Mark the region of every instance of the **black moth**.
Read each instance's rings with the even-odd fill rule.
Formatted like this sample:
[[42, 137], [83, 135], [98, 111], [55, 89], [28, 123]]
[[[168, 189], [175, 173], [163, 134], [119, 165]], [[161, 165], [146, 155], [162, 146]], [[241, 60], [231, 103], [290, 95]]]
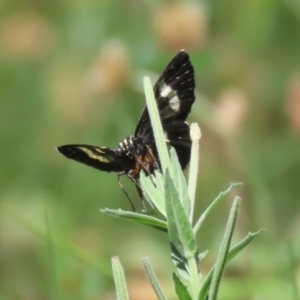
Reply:
[[[115, 148], [100, 147], [82, 144], [70, 144], [57, 147], [58, 152], [69, 158], [102, 171], [118, 173], [118, 182], [120, 186], [125, 193], [131, 204], [133, 211], [134, 207], [128, 194], [124, 189], [120, 179], [120, 175], [126, 175], [134, 182], [142, 199], [142, 193], [138, 183], [139, 175], [142, 169], [148, 174], [153, 174], [155, 169], [160, 170], [160, 162], [157, 152], [148, 110], [146, 105], [139, 120], [134, 134], [128, 137]], [[191, 140], [189, 130], [189, 126], [185, 121], [195, 100], [194, 90], [195, 88], [194, 71], [188, 55], [183, 49], [171, 60], [154, 86], [154, 93], [167, 143], [175, 148], [182, 169], [185, 169], [190, 159]]]

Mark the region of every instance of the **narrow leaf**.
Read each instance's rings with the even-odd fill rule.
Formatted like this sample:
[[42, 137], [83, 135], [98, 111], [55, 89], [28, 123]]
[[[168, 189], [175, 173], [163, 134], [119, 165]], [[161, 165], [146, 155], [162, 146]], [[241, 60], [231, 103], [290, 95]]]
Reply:
[[175, 286], [175, 290], [177, 295], [180, 300], [192, 300], [192, 299], [188, 291], [187, 286], [182, 283], [182, 282], [176, 274], [177, 273], [173, 273], [173, 281]]
[[225, 232], [221, 246], [219, 252], [215, 268], [212, 279], [212, 281], [209, 292], [209, 300], [213, 300], [217, 299], [217, 296], [220, 284], [223, 271], [226, 263], [226, 259], [229, 249], [237, 217], [238, 211], [240, 204], [240, 198], [236, 197], [232, 206], [229, 216]]
[[171, 178], [168, 170], [166, 170], [165, 179], [165, 196], [167, 217], [168, 227], [170, 240], [174, 245], [181, 255], [187, 258], [194, 257], [197, 252], [197, 246], [192, 228], [187, 215], [183, 207], [181, 202], [179, 200], [178, 193], [175, 187], [174, 183]]
[[[177, 264], [175, 264], [179, 273], [184, 273], [184, 278], [188, 277], [192, 295], [195, 300], [199, 293], [198, 261], [198, 250], [192, 228], [187, 215], [182, 204], [179, 199], [178, 194], [173, 181], [170, 176], [168, 169], [167, 168], [165, 175], [165, 196], [167, 217], [170, 241], [171, 241], [172, 259], [176, 257], [178, 258]], [[187, 272], [181, 271], [186, 269]]]
[[113, 275], [116, 289], [117, 297], [118, 300], [129, 300], [129, 297], [127, 289], [125, 277], [123, 269], [118, 257], [113, 257], [112, 259], [112, 263]]
[[162, 174], [159, 174], [159, 172], [155, 172], [155, 179], [157, 187], [155, 187], [150, 177], [151, 176], [146, 176], [144, 172], [140, 172], [140, 181], [141, 187], [143, 191], [146, 196], [147, 202], [150, 199], [151, 204], [155, 206], [158, 211], [164, 216], [166, 216], [165, 208], [164, 193], [165, 192], [158, 188], [163, 185], [163, 179]]
[[124, 219], [143, 225], [165, 232], [167, 232], [167, 224], [166, 222], [154, 217], [134, 212], [125, 211], [108, 209], [107, 208], [105, 209], [100, 211], [105, 214], [123, 219]]
[[242, 185], [242, 183], [231, 183], [230, 187], [225, 191], [220, 193], [213, 201], [208, 207], [201, 215], [193, 229], [195, 234], [197, 233], [201, 226], [203, 222], [208, 215], [217, 204], [223, 199], [232, 191], [234, 187]]
[[[253, 233], [248, 233], [248, 235], [240, 242], [231, 249], [228, 254], [226, 260], [226, 264], [230, 261], [238, 254], [256, 237], [264, 231], [263, 229]], [[211, 283], [212, 278], [215, 267], [215, 265], [214, 265], [209, 272], [203, 283], [200, 294], [198, 300], [205, 300], [208, 293], [209, 287]]]
[[179, 162], [177, 154], [173, 146], [170, 150], [170, 156], [171, 162], [173, 169], [173, 179], [178, 193], [179, 199], [183, 206], [187, 215], [191, 214], [190, 213], [190, 200], [188, 192], [188, 188], [186, 180], [183, 174], [182, 169]]
[[231, 260], [239, 253], [255, 238], [263, 232], [264, 232], [264, 229], [262, 229], [258, 231], [253, 233], [251, 232], [249, 232], [247, 236], [239, 243], [232, 248], [228, 254], [227, 259], [227, 261], [229, 261]]
[[170, 162], [169, 155], [161, 122], [157, 106], [154, 95], [154, 93], [149, 77], [144, 77], [144, 87], [146, 99], [147, 106], [155, 139], [156, 145], [158, 152], [163, 172], [164, 173], [166, 169], [170, 167]]
[[197, 123], [192, 123], [190, 127], [190, 134], [192, 142], [191, 153], [191, 158], [189, 170], [188, 191], [188, 193], [190, 201], [190, 209], [189, 216], [190, 222], [192, 225], [193, 219], [195, 202], [195, 198], [197, 182], [199, 165], [199, 160], [200, 156], [199, 149], [199, 139], [201, 138], [201, 134], [200, 129]]
[[179, 278], [186, 280], [184, 281], [189, 282], [191, 281], [187, 263], [187, 259], [181, 255], [181, 254], [176, 248], [173, 243], [170, 243], [171, 253], [171, 257], [174, 264], [176, 268], [177, 274], [181, 277]]
[[146, 257], [142, 259], [142, 260], [146, 274], [157, 296], [159, 300], [165, 300], [167, 299], [166, 296], [165, 296], [160, 284], [159, 283], [154, 271], [148, 258]]

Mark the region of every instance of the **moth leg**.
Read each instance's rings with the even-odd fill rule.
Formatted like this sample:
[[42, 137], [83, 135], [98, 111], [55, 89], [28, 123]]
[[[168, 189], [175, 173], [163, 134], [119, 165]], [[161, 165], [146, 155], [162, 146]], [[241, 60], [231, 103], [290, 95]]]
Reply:
[[136, 189], [140, 197], [142, 205], [143, 211], [146, 211], [147, 209], [145, 204], [143, 192], [141, 188], [138, 184], [134, 185], [136, 186]]
[[127, 174], [128, 178], [134, 183], [139, 196], [141, 200], [143, 210], [146, 211], [146, 207], [144, 199], [143, 192], [138, 181], [137, 181], [134, 170], [127, 172]]
[[151, 156], [152, 166], [144, 162], [141, 162], [143, 168], [146, 172], [150, 178], [151, 181], [154, 186], [156, 187], [154, 171], [155, 169], [160, 171], [161, 173], [161, 169], [158, 162], [151, 149], [148, 145], [146, 145], [147, 151], [148, 149], [148, 154]]
[[121, 180], [121, 176], [126, 174], [123, 171], [122, 173], [118, 173], [117, 176], [118, 183], [121, 189], [124, 193], [129, 201], [133, 211], [134, 213], [135, 211], [134, 205], [128, 193], [124, 187], [122, 182]]

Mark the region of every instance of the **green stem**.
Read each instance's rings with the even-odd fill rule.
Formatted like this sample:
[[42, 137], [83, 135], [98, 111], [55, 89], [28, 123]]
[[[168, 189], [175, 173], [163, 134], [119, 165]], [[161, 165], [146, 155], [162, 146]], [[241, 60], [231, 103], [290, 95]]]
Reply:
[[189, 273], [190, 275], [190, 283], [192, 299], [196, 300], [197, 298], [198, 300], [198, 295], [200, 290], [200, 286], [198, 272], [198, 267], [196, 261], [194, 257], [191, 257], [187, 260]]

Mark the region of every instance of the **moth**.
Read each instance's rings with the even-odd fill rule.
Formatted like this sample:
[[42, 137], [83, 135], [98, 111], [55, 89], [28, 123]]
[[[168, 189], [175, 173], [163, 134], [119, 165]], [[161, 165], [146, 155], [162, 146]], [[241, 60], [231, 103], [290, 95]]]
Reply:
[[[57, 147], [57, 151], [66, 157], [105, 172], [116, 172], [119, 185], [126, 195], [134, 212], [134, 206], [128, 194], [122, 184], [120, 177], [125, 174], [136, 186], [142, 200], [142, 193], [138, 182], [140, 173], [143, 169], [147, 175], [153, 175], [155, 170], [161, 170], [161, 168], [147, 106], [144, 106], [143, 110], [134, 133], [126, 138], [115, 148], [101, 147], [82, 144], [70, 144]], [[154, 94], [158, 109], [167, 144], [175, 148], [182, 169], [185, 169], [189, 162], [191, 145], [190, 130], [189, 126], [185, 121], [190, 112], [195, 99], [194, 89], [195, 90], [194, 70], [187, 52], [182, 49], [169, 63], [164, 70], [154, 86]]]

